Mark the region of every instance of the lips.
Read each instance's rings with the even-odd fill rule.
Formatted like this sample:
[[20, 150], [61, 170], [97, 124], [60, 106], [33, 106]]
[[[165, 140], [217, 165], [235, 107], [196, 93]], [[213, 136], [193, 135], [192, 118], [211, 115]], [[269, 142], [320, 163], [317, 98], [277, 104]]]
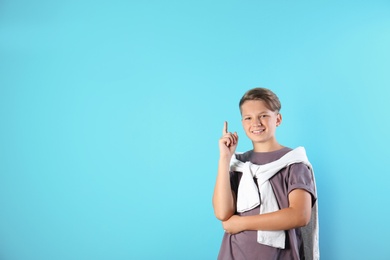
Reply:
[[260, 130], [255, 130], [251, 131], [253, 134], [258, 135], [264, 132], [266, 130], [264, 129], [258, 129]]

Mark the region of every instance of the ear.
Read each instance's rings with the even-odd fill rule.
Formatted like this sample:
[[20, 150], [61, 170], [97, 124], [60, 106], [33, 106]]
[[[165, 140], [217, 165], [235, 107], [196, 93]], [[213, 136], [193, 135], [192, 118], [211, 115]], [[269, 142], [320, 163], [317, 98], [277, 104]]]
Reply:
[[282, 116], [279, 112], [277, 115], [276, 124], [277, 128], [282, 122]]

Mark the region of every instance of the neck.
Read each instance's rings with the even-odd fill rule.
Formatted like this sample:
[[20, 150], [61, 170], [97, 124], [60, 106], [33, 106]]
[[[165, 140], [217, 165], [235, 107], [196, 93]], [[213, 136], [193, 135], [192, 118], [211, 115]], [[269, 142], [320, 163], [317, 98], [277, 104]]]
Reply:
[[272, 142], [274, 143], [253, 143], [253, 151], [256, 152], [270, 152], [282, 149], [285, 146], [283, 146], [276, 142]]

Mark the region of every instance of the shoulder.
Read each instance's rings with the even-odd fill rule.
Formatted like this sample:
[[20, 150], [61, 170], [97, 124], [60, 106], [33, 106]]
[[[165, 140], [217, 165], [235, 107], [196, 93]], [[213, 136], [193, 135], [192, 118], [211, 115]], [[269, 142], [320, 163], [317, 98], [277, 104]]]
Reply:
[[306, 173], [310, 174], [310, 167], [306, 164], [302, 162], [298, 162], [300, 163], [294, 163], [290, 165], [289, 164], [290, 172], [297, 173]]
[[304, 163], [295, 163], [288, 166], [288, 177], [291, 178], [298, 180], [303, 181], [306, 183], [312, 182], [313, 180], [313, 178], [311, 170], [309, 166]]

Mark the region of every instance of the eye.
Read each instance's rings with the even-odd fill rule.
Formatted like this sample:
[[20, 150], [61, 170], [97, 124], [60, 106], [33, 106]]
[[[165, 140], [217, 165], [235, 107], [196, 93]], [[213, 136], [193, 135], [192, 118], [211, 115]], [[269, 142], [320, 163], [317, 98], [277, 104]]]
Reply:
[[251, 117], [244, 117], [244, 120], [251, 120]]

